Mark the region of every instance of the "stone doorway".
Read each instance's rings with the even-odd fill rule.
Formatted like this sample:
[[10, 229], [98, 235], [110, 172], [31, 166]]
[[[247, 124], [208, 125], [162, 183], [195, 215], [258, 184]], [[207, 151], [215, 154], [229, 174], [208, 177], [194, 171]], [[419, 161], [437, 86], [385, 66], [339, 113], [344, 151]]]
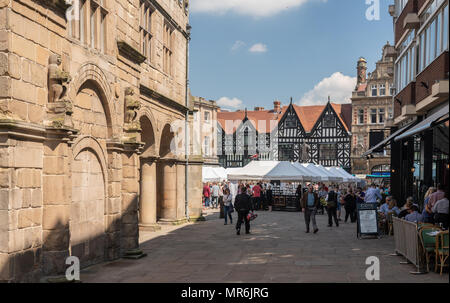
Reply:
[[105, 188], [104, 177], [99, 159], [94, 152], [89, 149], [85, 149], [78, 154], [75, 158], [72, 165], [72, 201], [70, 209], [70, 248], [72, 256], [77, 256], [80, 260], [81, 266], [84, 267], [104, 261], [105, 247]]

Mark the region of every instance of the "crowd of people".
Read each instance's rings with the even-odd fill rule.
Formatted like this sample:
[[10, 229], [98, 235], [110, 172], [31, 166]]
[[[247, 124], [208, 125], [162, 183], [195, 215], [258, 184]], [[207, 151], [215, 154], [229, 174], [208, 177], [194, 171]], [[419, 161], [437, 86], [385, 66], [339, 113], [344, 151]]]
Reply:
[[[412, 222], [419, 222], [440, 224], [444, 228], [448, 229], [448, 209], [449, 205], [448, 194], [445, 190], [444, 186], [440, 185], [436, 188], [431, 187], [425, 194], [423, 212], [412, 197], [407, 198], [403, 206], [399, 209], [397, 199], [390, 194], [390, 187], [373, 184], [366, 188], [354, 187], [349, 185], [335, 184], [328, 186], [320, 182], [316, 184], [309, 184], [304, 188], [299, 184], [295, 194], [301, 210], [305, 215], [306, 232], [309, 233], [311, 222], [314, 234], [319, 231], [315, 218], [317, 214], [324, 214], [326, 209], [328, 216], [328, 227], [339, 226], [341, 221], [355, 223], [357, 219], [357, 205], [363, 203], [377, 203], [381, 223], [386, 222], [392, 215]], [[238, 221], [236, 225], [237, 234], [240, 234], [241, 225], [245, 223], [246, 232], [250, 233], [250, 223], [248, 219], [249, 212], [259, 210], [264, 211], [271, 210], [273, 202], [273, 184], [265, 182], [256, 182], [232, 184], [231, 182], [218, 183], [205, 183], [203, 190], [204, 208], [217, 208], [223, 204], [226, 226], [229, 218], [231, 225], [233, 221], [232, 214], [235, 209], [238, 214]], [[345, 209], [345, 218], [341, 216]]]

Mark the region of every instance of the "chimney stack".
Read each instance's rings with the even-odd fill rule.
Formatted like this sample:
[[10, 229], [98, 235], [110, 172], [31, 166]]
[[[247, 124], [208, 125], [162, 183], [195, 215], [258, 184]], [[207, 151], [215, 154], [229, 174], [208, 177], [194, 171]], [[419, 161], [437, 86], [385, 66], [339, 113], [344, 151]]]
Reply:
[[274, 102], [274, 111], [278, 113], [281, 111], [281, 102], [277, 100], [275, 101]]

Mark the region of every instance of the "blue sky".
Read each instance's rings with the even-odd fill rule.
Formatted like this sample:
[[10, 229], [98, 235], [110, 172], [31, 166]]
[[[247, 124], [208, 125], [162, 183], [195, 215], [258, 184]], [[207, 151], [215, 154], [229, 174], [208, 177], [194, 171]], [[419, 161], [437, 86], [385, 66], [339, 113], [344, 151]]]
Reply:
[[232, 110], [239, 108], [259, 106], [271, 108], [275, 99], [281, 100], [284, 104], [288, 103], [291, 95], [296, 103], [307, 105], [325, 102], [328, 94], [334, 102], [347, 102], [356, 81], [356, 62], [361, 55], [368, 60], [368, 73], [374, 70], [375, 64], [380, 58], [383, 45], [388, 41], [393, 44], [393, 22], [388, 13], [388, 5], [394, 1], [380, 0], [380, 20], [368, 21], [366, 17], [366, 11], [369, 7], [364, 0], [191, 0], [191, 12], [192, 38], [190, 48], [190, 88], [193, 95], [220, 101], [222, 107]]

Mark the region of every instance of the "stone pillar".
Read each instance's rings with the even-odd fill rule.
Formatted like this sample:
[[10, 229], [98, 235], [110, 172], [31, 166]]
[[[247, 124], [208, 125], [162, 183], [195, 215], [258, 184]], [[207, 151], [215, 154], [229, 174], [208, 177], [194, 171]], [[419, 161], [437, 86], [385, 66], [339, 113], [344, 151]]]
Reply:
[[137, 154], [132, 151], [123, 153], [122, 156], [122, 190], [121, 188], [122, 196], [121, 229], [121, 251], [122, 253], [139, 247], [139, 232], [138, 217], [137, 210], [138, 212], [139, 180], [139, 159]]
[[176, 215], [177, 223], [181, 224], [186, 222], [185, 201], [185, 190], [186, 186], [185, 173], [185, 166], [186, 168], [185, 162], [178, 162], [176, 166], [177, 168], [177, 180], [176, 184], [177, 196], [177, 213]]
[[143, 231], [152, 231], [159, 230], [160, 226], [156, 224], [157, 222], [157, 196], [156, 173], [156, 163], [154, 159], [142, 159], [141, 170], [141, 177], [140, 182], [141, 192], [139, 202], [139, 229]]
[[159, 223], [165, 224], [166, 223], [172, 224], [176, 221], [177, 201], [177, 191], [176, 187], [177, 183], [177, 173], [175, 161], [171, 160], [165, 160], [162, 164], [162, 176], [160, 176], [162, 179], [162, 186], [161, 191], [162, 201], [160, 201], [161, 205], [161, 217]]
[[72, 197], [71, 165], [69, 161], [69, 146], [62, 138], [52, 137], [49, 134], [44, 146], [43, 185], [43, 217], [42, 228], [43, 232], [42, 236], [43, 244], [43, 262], [42, 267], [44, 275], [48, 275], [63, 274], [66, 269], [65, 259], [70, 255], [70, 232], [69, 225]]
[[121, 194], [122, 190], [122, 159], [120, 145], [111, 143], [108, 146], [108, 183], [107, 206], [105, 210], [106, 226], [106, 241], [105, 245], [106, 249], [105, 254], [107, 260], [112, 260], [120, 258], [121, 234], [121, 226], [122, 198]]
[[205, 220], [202, 214], [202, 190], [203, 186], [202, 181], [202, 167], [203, 163], [201, 158], [196, 158], [192, 157], [189, 161], [188, 175], [189, 179], [188, 183], [189, 189], [189, 195], [188, 199], [189, 207], [189, 215], [190, 221], [201, 221]]

